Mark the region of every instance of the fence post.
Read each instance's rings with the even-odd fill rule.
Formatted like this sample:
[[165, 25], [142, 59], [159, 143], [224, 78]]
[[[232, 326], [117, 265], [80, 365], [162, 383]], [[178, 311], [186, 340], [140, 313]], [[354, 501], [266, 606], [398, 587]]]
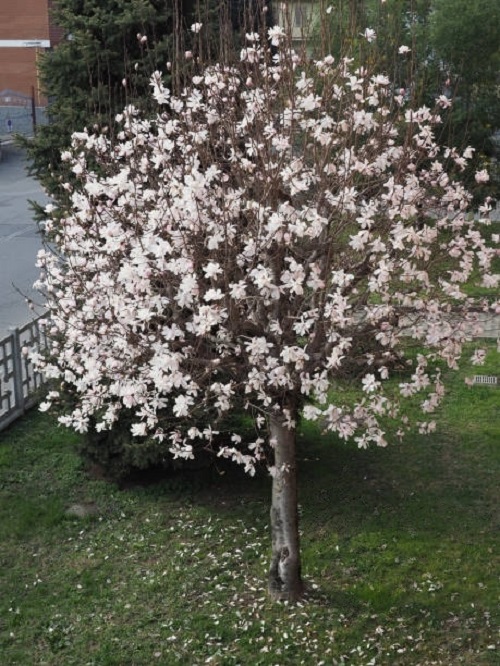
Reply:
[[23, 381], [22, 356], [19, 328], [17, 328], [13, 331], [12, 338], [12, 348], [13, 356], [12, 360], [13, 366], [14, 394], [16, 407], [24, 413], [24, 404]]
[[44, 314], [20, 328], [11, 329], [11, 333], [0, 341], [0, 431], [4, 430], [8, 425], [21, 416], [37, 402], [36, 390], [44, 383], [44, 376], [35, 371], [30, 360], [24, 357], [22, 351], [23, 347], [40, 350], [47, 348], [45, 334], [41, 332], [40, 324], [46, 315]]
[[36, 117], [35, 94], [35, 90], [34, 86], [31, 86], [31, 103], [32, 125], [33, 133], [35, 136], [36, 132], [36, 128], [37, 124]]

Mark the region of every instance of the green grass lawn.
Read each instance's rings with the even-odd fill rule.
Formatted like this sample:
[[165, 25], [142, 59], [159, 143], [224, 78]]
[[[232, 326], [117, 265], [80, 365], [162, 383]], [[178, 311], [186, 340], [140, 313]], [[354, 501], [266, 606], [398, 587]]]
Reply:
[[[386, 449], [361, 451], [304, 426], [299, 441], [303, 562], [309, 592], [303, 603], [292, 605], [271, 603], [264, 589], [270, 542], [267, 523], [270, 484], [265, 475], [255, 479], [245, 478], [238, 470], [174, 476], [154, 485], [122, 489], [88, 475], [73, 450], [77, 436], [55, 426], [50, 416], [32, 413], [0, 436], [0, 659], [2, 666], [62, 665], [128, 666], [157, 664], [194, 666], [199, 664], [411, 666], [441, 664], [500, 665], [499, 563], [500, 389], [464, 386], [464, 372], [454, 378], [449, 397], [441, 411], [439, 431], [430, 437], [414, 437]], [[95, 515], [80, 519], [65, 515], [71, 504], [93, 502], [98, 509]], [[486, 367], [469, 373], [500, 374], [498, 354], [491, 350]]]

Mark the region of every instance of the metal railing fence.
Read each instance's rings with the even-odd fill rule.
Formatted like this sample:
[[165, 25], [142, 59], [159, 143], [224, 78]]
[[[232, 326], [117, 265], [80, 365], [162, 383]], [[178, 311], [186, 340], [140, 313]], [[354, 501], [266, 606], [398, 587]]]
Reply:
[[47, 339], [41, 321], [46, 315], [42, 315], [35, 320], [15, 329], [7, 336], [0, 341], [0, 431], [4, 429], [23, 414], [37, 402], [37, 391], [45, 381], [39, 372], [35, 371], [32, 363], [23, 351], [25, 349], [41, 351], [47, 347]]

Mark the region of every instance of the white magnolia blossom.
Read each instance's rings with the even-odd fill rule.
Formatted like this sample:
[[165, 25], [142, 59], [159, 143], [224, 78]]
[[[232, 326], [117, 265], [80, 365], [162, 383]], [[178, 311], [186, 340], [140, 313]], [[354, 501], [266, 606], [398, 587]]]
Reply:
[[370, 43], [376, 40], [376, 33], [374, 29], [370, 28], [366, 28], [362, 36]]
[[[152, 94], [159, 106], [157, 117], [145, 118], [131, 106], [116, 118], [120, 128], [114, 141], [106, 133], [75, 133], [71, 150], [62, 154], [76, 178], [68, 210], [47, 207], [46, 231], [57, 253], [44, 249], [37, 260], [43, 274], [38, 283], [50, 309], [51, 354], [32, 356], [38, 368], [73, 396], [74, 406], [59, 420], [78, 430], [111, 428], [124, 409], [131, 413], [133, 437], [155, 436], [177, 457], [192, 458], [195, 443], [212, 446], [221, 417], [238, 407], [254, 415], [258, 429], [277, 414], [292, 429], [303, 404], [303, 415], [345, 439], [354, 438], [360, 447], [386, 444], [384, 421], [400, 420], [399, 401], [418, 394], [424, 414], [435, 410], [444, 392], [438, 362], [455, 367], [463, 345], [472, 335], [458, 313], [470, 305], [462, 285], [478, 275], [484, 286], [495, 288], [499, 282], [490, 269], [496, 251], [484, 243], [479, 229], [487, 221], [488, 205], [483, 208], [479, 222], [467, 213], [470, 198], [457, 177], [473, 153], [439, 148], [433, 136], [440, 117], [429, 108], [401, 110], [393, 100], [389, 80], [328, 56], [316, 62], [303, 61], [285, 46], [281, 28], [268, 30], [273, 53], [250, 33], [238, 68], [216, 65], [200, 72], [179, 96], [171, 94], [158, 71], [151, 76]], [[237, 432], [218, 453], [237, 461], [250, 471], [265, 449], [263, 432], [245, 449]], [[351, 367], [359, 367], [360, 399], [351, 402], [330, 388]], [[404, 359], [404, 346], [412, 340], [427, 349], [414, 360], [403, 380], [394, 382], [394, 361]], [[40, 408], [48, 409], [60, 396], [50, 392]], [[434, 424], [420, 423], [421, 432], [431, 432]], [[479, 171], [475, 180], [485, 182], [487, 174]], [[371, 42], [376, 36], [369, 28], [364, 35]]]

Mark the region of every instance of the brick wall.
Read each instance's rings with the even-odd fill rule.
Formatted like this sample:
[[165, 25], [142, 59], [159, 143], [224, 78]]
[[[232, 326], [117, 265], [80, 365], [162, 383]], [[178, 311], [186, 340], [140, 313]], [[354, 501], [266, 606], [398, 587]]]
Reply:
[[[0, 40], [50, 40], [51, 46], [55, 46], [62, 38], [61, 31], [53, 25], [50, 19], [50, 9], [53, 4], [53, 0], [18, 0], [11, 2], [0, 0]], [[35, 91], [35, 104], [40, 105], [45, 105], [47, 101], [40, 96], [39, 84], [36, 64], [38, 55], [41, 49], [34, 47], [8, 47], [0, 47], [0, 90], [9, 89], [20, 92], [26, 95], [31, 95], [33, 86]]]
[[54, 46], [64, 39], [65, 36], [63, 30], [59, 26], [55, 25], [52, 19], [52, 12], [53, 8], [56, 3], [52, 0], [48, 0], [49, 29], [49, 37], [52, 45]]
[[10, 2], [3, 0], [0, 4], [0, 39], [49, 39], [48, 0], [17, 0], [14, 2]]
[[0, 90], [10, 89], [25, 95], [31, 96], [33, 86], [35, 90], [35, 97], [37, 105], [41, 104], [38, 85], [36, 62], [37, 53], [38, 49], [32, 48], [0, 48]]

